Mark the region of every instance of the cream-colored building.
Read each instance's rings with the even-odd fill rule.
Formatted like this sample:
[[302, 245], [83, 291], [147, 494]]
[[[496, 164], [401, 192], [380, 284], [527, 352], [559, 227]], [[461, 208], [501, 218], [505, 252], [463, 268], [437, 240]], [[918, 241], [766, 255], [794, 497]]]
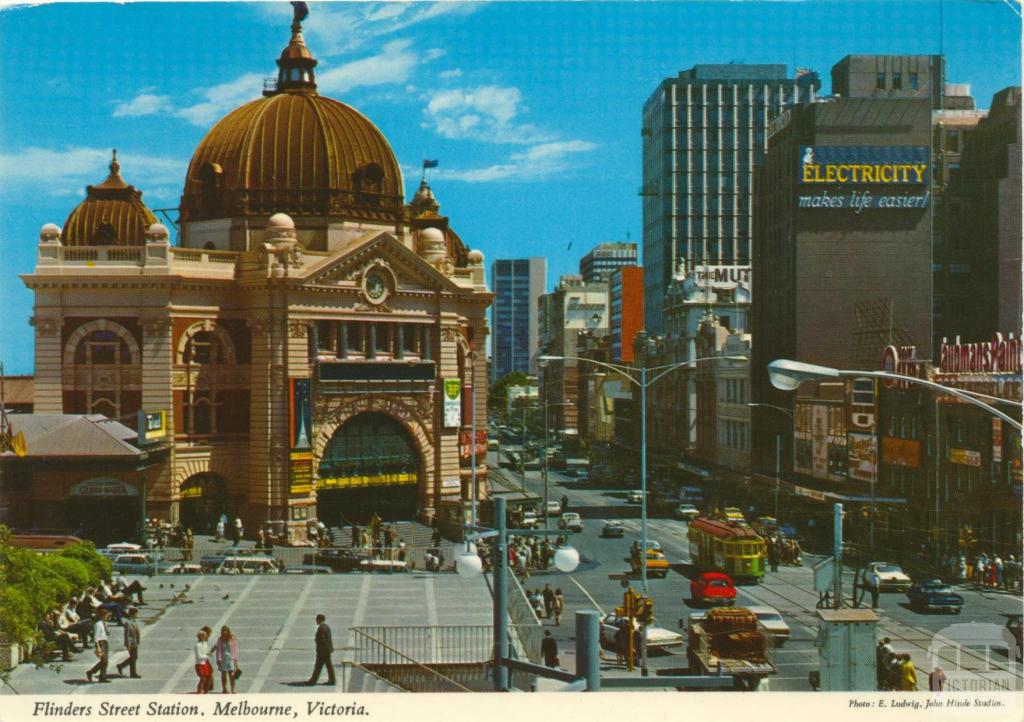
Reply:
[[[35, 413], [103, 414], [133, 427], [138, 412], [167, 413], [167, 462], [120, 480], [145, 494], [147, 514], [205, 531], [220, 513], [242, 517], [248, 531], [268, 524], [297, 537], [315, 517], [331, 524], [380, 516], [461, 523], [470, 491], [470, 396], [475, 382], [477, 428], [486, 429], [486, 359], [486, 311], [493, 297], [486, 287], [483, 253], [469, 250], [453, 230], [425, 180], [409, 204], [404, 201], [401, 169], [386, 139], [373, 123], [351, 107], [316, 93], [315, 61], [295, 21], [290, 41], [280, 56], [277, 83], [215, 124], [193, 154], [181, 197], [178, 245], [142, 202], [141, 192], [124, 182], [115, 154], [107, 180], [93, 188], [60, 228], [50, 223], [41, 229], [37, 266], [22, 278], [35, 295]], [[76, 527], [66, 490], [37, 483], [29, 501], [36, 526]], [[137, 520], [139, 498], [99, 496], [73, 508]], [[486, 495], [486, 454], [480, 453], [477, 480], [480, 499]], [[486, 431], [480, 431], [477, 448], [486, 449]]]

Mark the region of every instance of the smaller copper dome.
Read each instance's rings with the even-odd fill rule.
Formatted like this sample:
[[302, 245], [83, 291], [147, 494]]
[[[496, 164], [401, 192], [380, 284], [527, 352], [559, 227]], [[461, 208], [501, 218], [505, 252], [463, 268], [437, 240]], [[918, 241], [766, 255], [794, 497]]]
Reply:
[[142, 201], [142, 192], [134, 187], [125, 183], [120, 174], [120, 166], [114, 149], [108, 178], [97, 186], [86, 186], [87, 196], [71, 213], [64, 224], [61, 239], [62, 243], [69, 246], [146, 245], [146, 232], [149, 226], [158, 222], [155, 216]]

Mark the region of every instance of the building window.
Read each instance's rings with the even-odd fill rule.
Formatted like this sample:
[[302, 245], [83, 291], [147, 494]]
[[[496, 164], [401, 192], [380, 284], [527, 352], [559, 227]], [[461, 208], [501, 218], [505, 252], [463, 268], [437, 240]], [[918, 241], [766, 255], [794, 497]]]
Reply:
[[876, 76], [876, 89], [881, 90], [885, 89], [886, 85], [886, 76], [884, 72], [879, 72]]
[[898, 72], [894, 72], [893, 77], [892, 88], [895, 90], [902, 90], [902, 73]]
[[908, 80], [909, 82], [909, 88], [912, 90], [918, 90], [918, 73], [914, 72], [910, 72]]

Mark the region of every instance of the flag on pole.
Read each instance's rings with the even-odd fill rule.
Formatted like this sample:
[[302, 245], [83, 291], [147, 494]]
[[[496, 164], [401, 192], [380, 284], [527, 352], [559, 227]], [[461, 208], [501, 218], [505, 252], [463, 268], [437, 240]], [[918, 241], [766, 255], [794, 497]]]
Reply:
[[439, 161], [437, 160], [429, 160], [423, 159], [423, 169], [434, 168], [438, 167]]

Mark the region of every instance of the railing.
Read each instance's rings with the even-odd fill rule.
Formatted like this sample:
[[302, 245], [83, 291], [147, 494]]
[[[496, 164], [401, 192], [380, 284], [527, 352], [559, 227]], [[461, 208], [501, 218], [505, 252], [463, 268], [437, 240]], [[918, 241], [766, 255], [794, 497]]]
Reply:
[[525, 654], [529, 661], [538, 664], [542, 663], [540, 651], [543, 637], [543, 625], [537, 616], [515, 574], [509, 574], [508, 597], [508, 606], [511, 628], [521, 643]]
[[[343, 547], [275, 546], [270, 549], [255, 549], [251, 547], [237, 547], [228, 542], [201, 542], [190, 549], [174, 546], [166, 546], [124, 553], [129, 556], [144, 555], [149, 557], [150, 563], [139, 565], [123, 566], [122, 573], [132, 576], [147, 575], [217, 573], [223, 559], [274, 559], [277, 567], [229, 564], [220, 573], [237, 574], [288, 574], [301, 571], [314, 571], [311, 567], [327, 567], [334, 573], [359, 572], [396, 573], [416, 571], [453, 572], [455, 555], [453, 545], [447, 542], [440, 547], [407, 546], [403, 561], [397, 547], [383, 548]], [[440, 549], [443, 559], [440, 569], [428, 569], [426, 563], [426, 551]], [[332, 553], [354, 551], [350, 561], [332, 559]]]
[[231, 251], [215, 251], [204, 249], [194, 249], [175, 247], [170, 247], [172, 262], [197, 263], [214, 263], [234, 265], [238, 257], [238, 253]]
[[[421, 663], [436, 664], [479, 664], [489, 661], [492, 655], [493, 633], [491, 625], [467, 625], [463, 626], [366, 626], [352, 629]], [[362, 663], [357, 656], [356, 661]]]
[[[457, 636], [461, 636], [461, 630], [483, 630], [490, 634], [490, 627], [374, 627], [364, 628], [352, 627], [356, 645], [354, 664], [410, 692], [471, 692], [471, 689], [398, 649], [386, 640], [390, 639], [395, 644], [411, 644], [413, 649], [424, 651], [425, 644], [432, 648], [434, 642], [455, 632]], [[457, 647], [449, 651], [460, 657], [464, 651], [472, 657], [471, 649]], [[485, 656], [483, 660], [472, 662], [481, 666], [489, 659]], [[447, 664], [465, 664], [465, 662], [447, 662]], [[470, 638], [479, 632], [469, 632]]]

